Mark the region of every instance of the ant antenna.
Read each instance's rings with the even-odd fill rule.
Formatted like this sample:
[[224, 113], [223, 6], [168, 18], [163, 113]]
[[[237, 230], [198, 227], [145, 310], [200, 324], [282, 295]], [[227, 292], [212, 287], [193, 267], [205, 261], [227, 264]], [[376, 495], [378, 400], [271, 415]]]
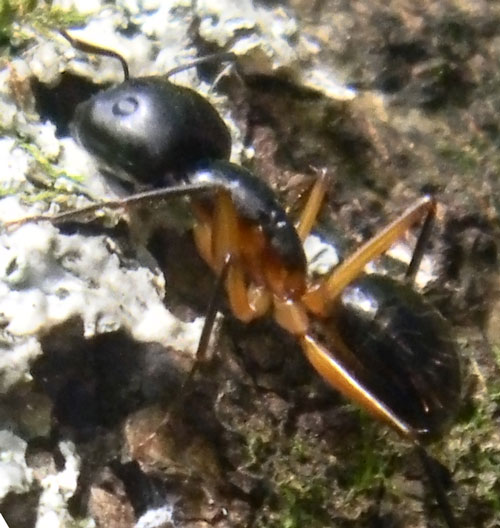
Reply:
[[[72, 47], [85, 53], [90, 53], [98, 55], [105, 56], [117, 59], [120, 63], [122, 67], [125, 81], [127, 81], [130, 77], [128, 64], [124, 57], [116, 51], [98, 46], [94, 44], [78, 39], [70, 35], [64, 28], [58, 32], [70, 43]], [[229, 52], [218, 52], [201, 57], [173, 68], [164, 75], [167, 78], [186, 70], [206, 63], [215, 61], [224, 62], [236, 62], [236, 54]]]
[[232, 52], [219, 52], [203, 56], [186, 63], [173, 68], [164, 75], [168, 78], [176, 74], [191, 68], [196, 67], [202, 64], [215, 61], [224, 62], [236, 62], [237, 55]]
[[58, 32], [67, 40], [68, 40], [72, 47], [85, 53], [90, 53], [109, 57], [117, 59], [121, 64], [123, 70], [125, 82], [130, 78], [128, 64], [122, 55], [113, 50], [101, 47], [78, 39], [72, 36], [65, 30], [62, 29]]

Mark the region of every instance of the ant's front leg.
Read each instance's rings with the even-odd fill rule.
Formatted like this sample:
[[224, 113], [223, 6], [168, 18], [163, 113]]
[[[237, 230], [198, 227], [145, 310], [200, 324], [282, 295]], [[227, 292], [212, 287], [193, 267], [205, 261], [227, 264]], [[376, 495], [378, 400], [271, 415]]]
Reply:
[[7, 228], [18, 227], [27, 223], [34, 223], [42, 221], [48, 221], [54, 224], [81, 219], [102, 209], [116, 209], [125, 208], [132, 205], [138, 205], [150, 203], [178, 197], [196, 195], [211, 191], [219, 187], [215, 184], [211, 183], [201, 183], [197, 184], [185, 184], [152, 190], [134, 194], [123, 198], [99, 202], [76, 209], [54, 214], [44, 214], [28, 216], [18, 219], [5, 222], [3, 226]]

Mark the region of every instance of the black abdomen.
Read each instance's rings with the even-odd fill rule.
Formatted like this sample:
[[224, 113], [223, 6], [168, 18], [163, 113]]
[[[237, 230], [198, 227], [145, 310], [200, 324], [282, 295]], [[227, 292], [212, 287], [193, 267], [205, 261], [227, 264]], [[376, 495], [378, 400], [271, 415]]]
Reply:
[[420, 436], [436, 436], [446, 426], [456, 413], [460, 400], [460, 370], [458, 357], [445, 320], [423, 297], [408, 286], [385, 276], [370, 275], [361, 278], [344, 290], [338, 306], [336, 326], [341, 338], [356, 358], [352, 366], [360, 382]]

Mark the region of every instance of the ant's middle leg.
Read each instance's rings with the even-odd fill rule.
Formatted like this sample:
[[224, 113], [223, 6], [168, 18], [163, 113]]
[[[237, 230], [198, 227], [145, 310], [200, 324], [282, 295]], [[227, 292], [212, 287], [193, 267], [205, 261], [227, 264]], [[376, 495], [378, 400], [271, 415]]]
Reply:
[[317, 314], [327, 314], [330, 303], [336, 299], [349, 284], [358, 278], [367, 264], [374, 259], [380, 256], [392, 246], [394, 242], [403, 236], [413, 224], [425, 218], [424, 225], [406, 275], [408, 280], [412, 280], [419, 266], [435, 213], [436, 205], [435, 199], [430, 196], [425, 196], [414, 205], [405, 210], [401, 215], [365, 243], [356, 251], [339, 265], [326, 280], [310, 290], [304, 295], [303, 300], [309, 310]]
[[316, 222], [318, 215], [324, 200], [325, 195], [327, 191], [328, 179], [325, 170], [321, 170], [317, 179], [310, 193], [307, 201], [296, 226], [296, 230], [302, 243], [307, 238]]

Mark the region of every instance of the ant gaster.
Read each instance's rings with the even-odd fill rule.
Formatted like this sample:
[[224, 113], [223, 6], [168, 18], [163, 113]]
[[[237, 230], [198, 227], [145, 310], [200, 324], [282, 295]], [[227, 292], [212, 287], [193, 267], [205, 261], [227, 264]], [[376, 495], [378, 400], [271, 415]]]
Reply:
[[[199, 253], [218, 276], [218, 290], [223, 285], [227, 293], [231, 310], [238, 319], [247, 323], [270, 312], [278, 324], [296, 337], [309, 361], [328, 383], [394, 429], [416, 447], [447, 525], [453, 528], [457, 525], [439, 479], [422, 443], [441, 433], [456, 413], [461, 393], [460, 369], [456, 350], [443, 317], [412, 288], [435, 216], [436, 200], [426, 195], [334, 269], [329, 277], [309, 284], [302, 243], [311, 231], [326, 191], [326, 178], [318, 177], [297, 225], [293, 225], [269, 187], [246, 169], [227, 161], [230, 153], [230, 137], [226, 126], [210, 103], [194, 91], [169, 82], [168, 77], [180, 69], [173, 70], [164, 77], [129, 78], [125, 60], [117, 53], [78, 41], [63, 33], [80, 50], [118, 57], [124, 67], [125, 82], [96, 95], [77, 107], [73, 130], [78, 141], [109, 168], [135, 183], [148, 184], [155, 190], [53, 216], [43, 215], [11, 223], [45, 219], [59, 221], [103, 207], [119, 208], [131, 203], [177, 195], [189, 195], [195, 220], [194, 239]], [[388, 277], [362, 274], [365, 265], [383, 253], [414, 224], [423, 220], [423, 225], [403, 284]], [[217, 307], [212, 302], [197, 353], [198, 359], [204, 355]]]

